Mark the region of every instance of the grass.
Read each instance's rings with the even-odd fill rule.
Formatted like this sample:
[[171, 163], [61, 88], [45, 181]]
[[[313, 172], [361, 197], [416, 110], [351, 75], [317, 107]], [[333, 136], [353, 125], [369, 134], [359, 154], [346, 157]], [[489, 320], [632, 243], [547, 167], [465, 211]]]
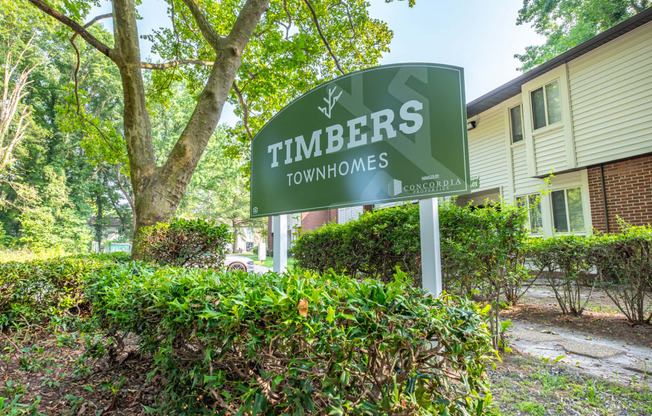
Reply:
[[632, 380], [631, 386], [625, 386], [600, 379], [584, 375], [564, 365], [552, 362], [544, 362], [533, 358], [516, 355], [503, 356], [503, 364], [488, 373], [491, 382], [493, 399], [499, 408], [502, 415], [531, 415], [535, 416], [552, 415], [652, 415], [652, 394], [648, 385], [639, 384]]
[[[251, 259], [254, 260], [255, 264], [261, 265], [265, 267], [267, 267], [271, 269], [273, 266], [273, 257], [269, 256], [263, 261], [262, 262], [258, 260], [258, 258], [257, 254], [249, 253], [238, 253], [237, 255], [246, 257]], [[291, 257], [287, 257], [287, 266], [289, 267], [293, 267], [294, 265], [295, 259]]]

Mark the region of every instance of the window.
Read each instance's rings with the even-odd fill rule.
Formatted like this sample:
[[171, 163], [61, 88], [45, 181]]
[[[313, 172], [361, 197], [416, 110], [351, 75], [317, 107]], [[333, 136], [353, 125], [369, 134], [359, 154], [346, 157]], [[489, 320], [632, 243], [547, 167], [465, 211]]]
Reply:
[[542, 87], [531, 92], [531, 98], [534, 127], [535, 130], [561, 121], [561, 101], [559, 87], [559, 81], [556, 80]]
[[523, 140], [523, 128], [521, 107], [520, 105], [510, 109], [510, 119], [511, 133], [512, 143], [516, 143]]
[[552, 209], [554, 232], [581, 232], [585, 231], [581, 191], [580, 187], [556, 191], [551, 192]]
[[517, 198], [517, 202], [519, 206], [526, 207], [528, 212], [529, 228], [532, 233], [542, 233], [543, 231], [542, 211], [541, 208], [540, 196], [537, 194], [531, 194], [533, 195], [522, 196]]

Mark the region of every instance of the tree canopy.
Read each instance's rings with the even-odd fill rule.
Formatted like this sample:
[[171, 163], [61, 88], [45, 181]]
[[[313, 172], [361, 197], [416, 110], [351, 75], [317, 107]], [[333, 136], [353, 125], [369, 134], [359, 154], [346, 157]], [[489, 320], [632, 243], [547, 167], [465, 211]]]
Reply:
[[651, 0], [523, 0], [523, 6], [519, 11], [517, 25], [530, 23], [537, 33], [546, 37], [546, 44], [526, 47], [525, 53], [514, 55], [523, 65], [521, 69], [526, 71], [551, 59], [558, 55], [622, 21], [646, 9], [652, 4]]
[[[69, 28], [73, 38], [81, 39], [101, 53], [119, 72], [122, 88], [120, 100], [123, 104], [120, 126], [126, 146], [131, 187], [133, 191], [137, 228], [168, 220], [175, 212], [197, 165], [218, 123], [225, 101], [235, 103], [242, 121], [231, 131], [238, 153], [249, 147], [243, 146], [272, 114], [292, 99], [323, 81], [348, 72], [375, 65], [393, 36], [384, 23], [369, 16], [368, 2], [316, 0], [166, 0], [170, 24], [146, 35], [153, 43], [152, 51], [161, 59], [157, 62], [142, 62], [140, 54], [140, 35], [137, 27], [138, 13], [136, 0], [112, 0], [112, 15], [98, 16], [83, 24], [95, 1], [29, 0], [33, 5]], [[164, 104], [178, 98], [170, 86], [179, 81], [184, 82], [192, 98], [192, 111], [179, 132], [169, 152], [164, 155], [156, 151], [151, 109], [154, 101]], [[108, 17], [113, 18], [113, 35], [103, 38], [91, 29], [94, 23]], [[156, 71], [148, 79], [142, 69]]]

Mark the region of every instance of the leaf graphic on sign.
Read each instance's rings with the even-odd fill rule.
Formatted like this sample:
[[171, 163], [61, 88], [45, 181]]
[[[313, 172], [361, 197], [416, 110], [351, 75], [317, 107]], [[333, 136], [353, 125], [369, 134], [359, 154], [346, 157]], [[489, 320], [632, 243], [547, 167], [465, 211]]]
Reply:
[[319, 110], [330, 119], [333, 112], [331, 111], [335, 104], [339, 99], [342, 94], [342, 90], [338, 95], [333, 97], [333, 95], [338, 87], [334, 87], [328, 90], [328, 99], [323, 97], [323, 101], [329, 106], [327, 107], [322, 107], [318, 106]]
[[298, 304], [297, 308], [300, 316], [306, 317], [307, 315], [309, 302], [305, 299], [301, 299]]

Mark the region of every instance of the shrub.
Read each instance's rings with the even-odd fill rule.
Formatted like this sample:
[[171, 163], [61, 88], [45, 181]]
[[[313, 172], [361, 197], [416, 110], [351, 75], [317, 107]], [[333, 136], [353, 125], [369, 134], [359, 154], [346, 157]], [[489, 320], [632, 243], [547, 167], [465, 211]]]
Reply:
[[140, 335], [141, 350], [153, 354], [157, 371], [164, 375], [167, 412], [178, 415], [201, 414], [329, 414], [333, 415], [426, 414], [487, 414], [490, 400], [483, 377], [485, 362], [493, 354], [483, 313], [473, 303], [448, 296], [435, 299], [404, 281], [404, 274], [386, 285], [374, 280], [360, 281], [331, 273], [322, 276], [308, 272], [260, 275], [240, 273], [220, 274], [212, 271], [162, 268], [136, 263], [130, 263], [104, 271], [90, 290], [98, 322], [113, 331], [126, 331]]
[[[491, 326], [497, 348], [501, 326], [497, 318], [501, 305], [501, 295], [505, 295], [509, 302], [515, 303], [534, 281], [524, 266], [525, 252], [528, 232], [526, 228], [527, 214], [524, 209], [513, 205], [479, 208], [469, 206], [459, 207], [453, 204], [442, 204], [439, 209], [442, 267], [444, 286], [448, 291], [467, 297], [475, 294], [493, 305]], [[331, 224], [301, 236], [295, 244], [294, 250], [296, 265], [323, 273], [329, 270], [353, 276], [373, 277], [388, 282], [397, 267], [414, 277], [415, 284], [420, 285], [421, 272], [419, 208], [415, 205], [404, 205], [398, 207], [383, 209], [362, 215], [359, 219], [342, 225]]]
[[444, 204], [440, 209], [442, 270], [448, 290], [468, 296], [474, 293], [497, 304], [502, 294], [510, 303], [515, 304], [533, 281], [524, 266], [529, 231], [526, 229], [527, 215], [523, 208], [514, 205], [504, 204], [479, 208], [471, 206], [460, 207], [450, 204]]
[[[594, 240], [592, 236], [564, 235], [545, 238], [532, 238], [530, 244], [530, 251], [529, 255], [532, 266], [541, 273], [544, 273], [560, 307], [563, 314], [581, 315], [592, 294], [595, 287], [595, 279], [590, 278], [589, 274], [591, 265], [588, 258], [590, 250]], [[589, 292], [584, 299], [581, 290], [584, 286], [589, 286]]]
[[109, 255], [90, 255], [40, 259], [36, 258], [25, 261], [13, 261], [0, 263], [0, 330], [11, 326], [36, 323], [45, 324], [52, 320], [56, 320], [68, 315], [78, 315], [88, 309], [89, 305], [84, 293], [84, 286], [90, 275], [106, 265], [126, 260], [127, 256], [123, 253], [116, 253]]
[[440, 209], [442, 270], [445, 275], [447, 286], [468, 296], [474, 294], [493, 307], [490, 316], [490, 324], [495, 349], [502, 347], [502, 336], [506, 326], [501, 324], [498, 315], [504, 305], [502, 301], [503, 296], [514, 305], [533, 281], [524, 265], [528, 231], [526, 227], [527, 213], [521, 207], [505, 204], [492, 207], [476, 208], [471, 206], [459, 207], [449, 204]]
[[597, 268], [600, 278], [600, 285], [618, 308], [627, 318], [629, 322], [636, 324], [650, 323], [652, 319], [652, 227], [644, 226], [636, 227], [622, 224], [623, 233], [617, 234], [610, 234], [601, 236], [596, 239], [591, 251], [591, 261]]
[[296, 241], [292, 251], [294, 255], [297, 266], [314, 270], [323, 273], [331, 269], [338, 273], [345, 273], [351, 276], [361, 275], [378, 279], [385, 282], [391, 281], [397, 267], [416, 278], [416, 283], [420, 284], [420, 267], [419, 218], [418, 206], [404, 205], [395, 208], [383, 209], [365, 213], [357, 220], [342, 224], [329, 224], [316, 231], [305, 233]]
[[136, 251], [140, 256], [140, 260], [151, 261], [165, 265], [206, 268], [207, 267], [220, 267], [226, 255], [227, 247], [232, 238], [225, 224], [217, 224], [212, 220], [175, 218], [166, 223], [160, 223], [154, 226], [142, 228], [135, 241]]

